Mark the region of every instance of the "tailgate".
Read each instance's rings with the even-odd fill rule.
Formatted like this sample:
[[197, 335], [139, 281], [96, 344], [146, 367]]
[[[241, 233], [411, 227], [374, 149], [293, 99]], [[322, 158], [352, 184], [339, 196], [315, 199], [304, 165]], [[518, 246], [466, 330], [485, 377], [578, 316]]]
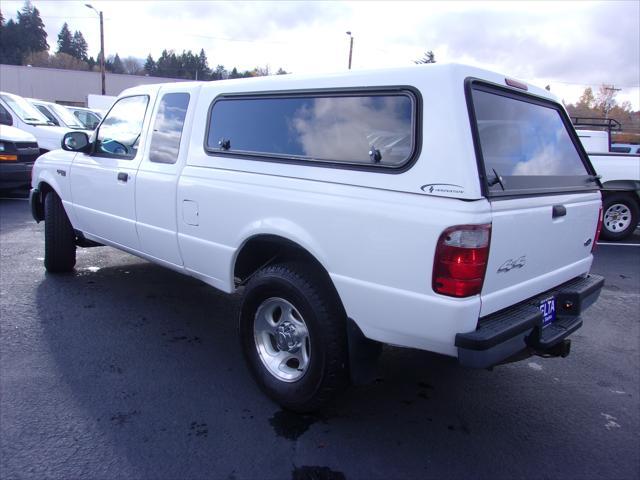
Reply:
[[504, 87], [477, 82], [471, 84], [469, 93], [471, 120], [481, 179], [492, 209], [492, 224], [489, 257], [481, 297], [482, 303], [481, 316], [485, 316], [543, 292], [589, 271], [592, 259], [591, 253], [598, 223], [601, 201], [598, 182], [594, 171], [564, 110], [557, 102]]
[[545, 291], [589, 271], [592, 257], [591, 253], [601, 202], [599, 192], [591, 193], [496, 200], [491, 202], [493, 215], [490, 251], [481, 298], [482, 302], [481, 316], [487, 315]]

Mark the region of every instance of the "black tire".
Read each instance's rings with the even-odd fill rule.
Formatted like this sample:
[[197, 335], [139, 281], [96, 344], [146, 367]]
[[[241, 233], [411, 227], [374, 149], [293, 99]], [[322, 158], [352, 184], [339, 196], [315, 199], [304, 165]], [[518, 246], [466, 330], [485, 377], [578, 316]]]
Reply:
[[603, 223], [601, 233], [601, 237], [606, 240], [621, 240], [631, 235], [638, 225], [639, 213], [638, 203], [633, 194], [621, 192], [605, 195], [603, 202]]
[[[310, 264], [294, 262], [266, 266], [255, 274], [246, 287], [240, 311], [239, 332], [244, 355], [253, 376], [263, 391], [276, 402], [287, 409], [303, 413], [320, 409], [348, 385], [348, 351], [346, 333], [346, 316], [337, 295], [327, 279]], [[290, 303], [301, 315], [308, 330], [308, 346], [310, 354], [307, 368], [300, 378], [293, 381], [283, 381], [270, 372], [261, 359], [254, 333], [254, 322], [259, 308], [265, 301], [274, 298], [283, 299]]]
[[53, 273], [73, 271], [76, 261], [76, 257], [75, 234], [61, 201], [57, 194], [53, 192], [49, 192], [45, 198], [44, 206], [45, 228], [45, 253], [44, 262], [46, 270]]

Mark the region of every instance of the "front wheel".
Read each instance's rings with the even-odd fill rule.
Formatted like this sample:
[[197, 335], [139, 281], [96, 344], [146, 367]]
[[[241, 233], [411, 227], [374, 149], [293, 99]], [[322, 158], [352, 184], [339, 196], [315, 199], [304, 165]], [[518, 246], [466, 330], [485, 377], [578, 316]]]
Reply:
[[265, 393], [285, 408], [300, 412], [309, 412], [319, 409], [335, 396], [347, 383], [347, 347], [345, 315], [335, 293], [330, 287], [327, 280], [310, 265], [296, 262], [271, 265], [259, 270], [248, 283], [240, 311], [239, 330], [244, 355], [252, 374]]
[[61, 200], [58, 195], [53, 192], [49, 192], [45, 198], [44, 206], [45, 228], [45, 253], [44, 262], [46, 270], [54, 273], [71, 271], [75, 267], [76, 258], [75, 233], [66, 213]]
[[625, 238], [632, 234], [638, 223], [638, 204], [631, 194], [627, 193], [617, 193], [605, 196], [603, 203], [603, 224], [601, 234], [602, 238], [608, 240], [620, 240]]

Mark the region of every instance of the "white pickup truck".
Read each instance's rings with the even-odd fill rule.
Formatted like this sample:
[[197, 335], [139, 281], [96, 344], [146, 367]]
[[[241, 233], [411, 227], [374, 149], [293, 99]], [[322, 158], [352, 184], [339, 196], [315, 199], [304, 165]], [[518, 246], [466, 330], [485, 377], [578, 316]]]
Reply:
[[492, 73], [462, 65], [435, 65], [310, 77], [293, 75], [202, 83], [146, 85], [124, 91], [93, 134], [75, 131], [64, 136], [63, 149], [40, 156], [33, 171], [31, 206], [34, 219], [45, 222], [45, 266], [50, 273], [73, 270], [77, 246], [109, 245], [195, 278], [225, 292], [244, 291], [238, 320], [241, 342], [249, 368], [262, 389], [284, 407], [304, 412], [319, 408], [350, 381], [366, 379], [383, 343], [422, 349], [457, 358], [462, 366], [485, 368], [533, 355], [568, 356], [571, 334], [582, 325], [581, 313], [597, 299], [605, 279], [589, 274], [601, 216], [600, 184], [563, 107], [547, 91]]
[[609, 240], [622, 240], [633, 234], [639, 224], [640, 202], [640, 154], [617, 153], [609, 151], [610, 139], [610, 132], [604, 131], [578, 129], [577, 133], [596, 171], [601, 178], [603, 199], [603, 215], [602, 238]]

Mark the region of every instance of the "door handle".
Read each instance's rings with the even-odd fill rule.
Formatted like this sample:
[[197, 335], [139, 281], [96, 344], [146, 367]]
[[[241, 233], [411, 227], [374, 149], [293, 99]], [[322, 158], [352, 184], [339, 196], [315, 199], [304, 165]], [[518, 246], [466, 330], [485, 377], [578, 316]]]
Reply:
[[128, 174], [124, 172], [119, 172], [117, 176], [118, 181], [127, 182], [128, 178]]
[[566, 207], [563, 205], [554, 205], [552, 209], [552, 217], [555, 218], [559, 217], [567, 215], [566, 214]]

